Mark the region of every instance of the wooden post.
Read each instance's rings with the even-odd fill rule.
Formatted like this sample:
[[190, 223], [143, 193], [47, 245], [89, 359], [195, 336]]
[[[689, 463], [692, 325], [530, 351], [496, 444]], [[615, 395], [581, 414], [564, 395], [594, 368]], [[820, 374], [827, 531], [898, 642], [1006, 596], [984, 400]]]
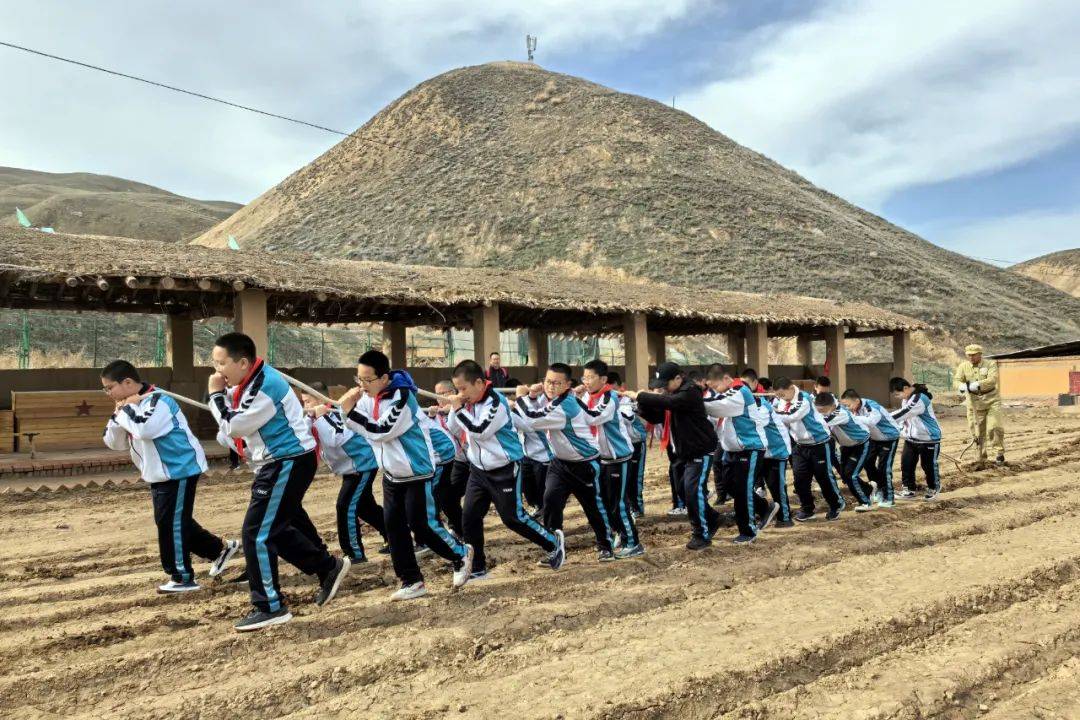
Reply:
[[383, 352], [389, 357], [391, 368], [400, 369], [407, 367], [406, 326], [401, 322], [389, 321], [383, 323]]
[[666, 360], [666, 337], [660, 333], [654, 332], [648, 332], [648, 352], [650, 364], [657, 366]]
[[895, 331], [893, 335], [893, 363], [892, 376], [905, 378], [911, 381], [913, 377], [913, 345], [910, 331]]
[[729, 363], [737, 369], [741, 369], [746, 367], [746, 356], [744, 338], [740, 333], [730, 331], [727, 335], [727, 349], [730, 360]]
[[262, 289], [244, 289], [234, 295], [234, 329], [247, 335], [253, 339], [258, 354], [264, 357], [269, 349], [268, 334], [267, 295]]
[[634, 390], [639, 390], [647, 388], [649, 377], [649, 340], [645, 313], [629, 313], [624, 316], [625, 383], [628, 388]]
[[549, 334], [536, 328], [528, 328], [528, 353], [527, 364], [537, 369], [538, 374], [542, 377], [549, 364]]
[[769, 373], [768, 337], [767, 323], [763, 322], [747, 323], [746, 328], [747, 367], [753, 368], [760, 377], [768, 377]]
[[828, 369], [828, 375], [832, 383], [833, 393], [838, 396], [847, 388], [845, 339], [846, 329], [844, 325], [825, 327], [826, 354]]
[[796, 343], [797, 363], [803, 367], [806, 377], [812, 375], [813, 360], [812, 343], [812, 338], [800, 335], [796, 339]]
[[499, 308], [497, 302], [490, 305], [478, 307], [473, 310], [473, 328], [474, 358], [483, 368], [487, 368], [490, 353], [499, 351], [499, 335], [500, 331]]
[[192, 318], [178, 315], [167, 315], [167, 344], [168, 362], [172, 369], [172, 382], [190, 382], [194, 380], [194, 358], [193, 323]]

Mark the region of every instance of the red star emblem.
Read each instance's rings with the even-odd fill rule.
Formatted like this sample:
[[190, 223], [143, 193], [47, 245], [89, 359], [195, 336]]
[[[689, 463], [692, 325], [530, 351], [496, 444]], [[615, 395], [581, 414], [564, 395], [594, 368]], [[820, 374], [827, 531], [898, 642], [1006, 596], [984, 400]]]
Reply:
[[78, 416], [89, 416], [90, 414], [91, 406], [84, 400], [81, 404], [75, 407]]

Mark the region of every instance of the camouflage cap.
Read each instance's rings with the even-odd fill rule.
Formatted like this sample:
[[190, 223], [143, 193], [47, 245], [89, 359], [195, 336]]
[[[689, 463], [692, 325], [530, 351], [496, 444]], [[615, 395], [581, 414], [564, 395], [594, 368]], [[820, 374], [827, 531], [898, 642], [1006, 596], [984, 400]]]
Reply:
[[983, 353], [983, 347], [978, 344], [970, 344], [965, 347], [965, 355], [974, 355]]

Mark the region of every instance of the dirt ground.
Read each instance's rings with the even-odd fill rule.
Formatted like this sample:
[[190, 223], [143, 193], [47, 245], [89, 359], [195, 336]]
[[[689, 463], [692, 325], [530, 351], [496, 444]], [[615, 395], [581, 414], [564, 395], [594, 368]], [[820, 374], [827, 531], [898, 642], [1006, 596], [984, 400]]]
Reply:
[[[657, 452], [650, 467], [643, 535], [649, 550], [646, 559], [599, 565], [579, 509], [567, 515], [569, 562], [559, 574], [535, 566], [536, 551], [489, 519], [493, 579], [451, 594], [449, 572], [436, 561], [426, 562], [430, 597], [392, 605], [387, 598], [396, 584], [383, 556], [351, 574], [338, 598], [320, 611], [311, 603], [315, 582], [281, 566], [295, 621], [260, 633], [237, 635], [230, 626], [248, 607], [245, 587], [220, 583], [183, 598], [156, 595], [153, 586], [161, 581], [147, 490], [141, 486], [0, 495], [0, 716], [11, 718], [266, 718], [270, 717], [459, 718], [1080, 718], [1080, 494], [1080, 416], [1042, 409], [1008, 413], [1009, 467], [958, 470], [942, 459], [945, 491], [937, 502], [908, 502], [886, 510], [767, 532], [750, 548], [721, 541], [698, 555], [685, 550], [687, 522], [667, 515], [668, 494]], [[215, 477], [201, 486], [195, 512], [205, 527], [227, 534], [237, 533], [247, 498], [247, 477]], [[317, 478], [305, 505], [329, 542], [333, 537], [334, 477]], [[959, 419], [947, 419], [945, 452], [958, 453], [966, 434]]]

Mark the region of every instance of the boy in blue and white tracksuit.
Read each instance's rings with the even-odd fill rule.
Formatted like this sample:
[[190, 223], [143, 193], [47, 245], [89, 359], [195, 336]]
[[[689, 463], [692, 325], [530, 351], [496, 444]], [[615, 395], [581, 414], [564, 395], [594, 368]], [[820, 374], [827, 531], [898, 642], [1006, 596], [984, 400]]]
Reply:
[[877, 492], [876, 482], [865, 483], [860, 477], [869, 456], [869, 431], [845, 406], [837, 404], [835, 397], [829, 392], [820, 392], [815, 398], [815, 406], [825, 419], [833, 436], [840, 447], [842, 477], [857, 501], [856, 512], [863, 512], [873, 509], [872, 499]]
[[777, 396], [773, 406], [774, 411], [787, 428], [794, 442], [791, 458], [795, 490], [800, 502], [800, 511], [794, 516], [794, 520], [804, 522], [815, 518], [815, 505], [810, 483], [816, 481], [829, 508], [826, 519], [837, 520], [844, 506], [833, 472], [833, 461], [830, 448], [831, 433], [823, 417], [814, 406], [813, 396], [808, 392], [800, 391], [789, 378], [777, 378], [774, 382], [774, 390]]
[[562, 540], [553, 530], [543, 525], [526, 512], [523, 504], [524, 450], [513, 420], [509, 403], [504, 395], [496, 391], [486, 379], [482, 368], [474, 361], [464, 361], [455, 368], [454, 383], [462, 393], [451, 407], [448, 425], [453, 432], [465, 432], [470, 470], [463, 503], [464, 538], [474, 549], [473, 572], [481, 578], [488, 570], [485, 552], [484, 519], [492, 504], [506, 527], [544, 550], [552, 568], [561, 567], [561, 557], [555, 562], [555, 554], [561, 553]]
[[[255, 471], [250, 503], [243, 524], [243, 542], [251, 600], [255, 611], [244, 620], [260, 620], [255, 626], [237, 625], [237, 630], [257, 629], [275, 620], [282, 621], [292, 618], [285, 606], [278, 579], [277, 559], [280, 554], [306, 574], [318, 576], [322, 584], [348, 572], [348, 560], [337, 560], [295, 524], [298, 518], [308, 520], [301, 504], [317, 469], [314, 439], [309, 430], [300, 401], [280, 372], [256, 357], [247, 375], [232, 388], [216, 389], [214, 383], [218, 375], [211, 375], [210, 410], [222, 433], [230, 439], [242, 441], [243, 453]], [[230, 334], [220, 337], [214, 349], [215, 356], [237, 337], [250, 341], [245, 335]], [[335, 581], [330, 597], [338, 589]], [[228, 356], [238, 363], [240, 356]]]
[[542, 518], [543, 498], [549, 465], [554, 456], [545, 432], [530, 431], [524, 425], [517, 414], [510, 413], [515, 427], [520, 433], [524, 450], [524, 458], [522, 462], [523, 476], [523, 494], [526, 502], [533, 508], [532, 517], [536, 519]]
[[[403, 587], [392, 599], [411, 599], [426, 593], [423, 576], [416, 559], [412, 537], [452, 564], [456, 574], [469, 564], [469, 552], [465, 543], [454, 537], [440, 521], [433, 483], [436, 467], [435, 454], [429, 434], [423, 429], [421, 410], [415, 396], [416, 387], [408, 373], [402, 370], [391, 370], [384, 354], [370, 350], [360, 358], [358, 369], [368, 368], [385, 387], [374, 393], [367, 389], [361, 394], [354, 390], [347, 401], [343, 395], [343, 403], [356, 401], [346, 414], [346, 426], [367, 439], [383, 472], [383, 493], [384, 517], [393, 567]], [[459, 583], [455, 573], [455, 587]]]
[[418, 416], [421, 426], [428, 435], [434, 453], [435, 471], [432, 482], [432, 486], [437, 505], [447, 524], [457, 537], [464, 537], [461, 525], [461, 508], [451, 485], [454, 460], [458, 452], [458, 443], [454, 438], [448, 426], [444, 426], [423, 409]]
[[751, 542], [759, 531], [755, 517], [760, 516], [766, 518], [763, 527], [772, 522], [779, 508], [754, 492], [754, 485], [767, 443], [763, 422], [758, 411], [759, 398], [755, 398], [748, 386], [741, 381], [733, 381], [726, 375], [715, 389], [717, 393], [704, 399], [707, 413], [713, 418], [723, 418], [720, 434], [720, 441], [723, 452], [723, 485], [734, 500], [735, 516], [740, 533], [735, 542]]
[[339, 546], [353, 563], [367, 561], [361, 534], [361, 523], [365, 522], [375, 528], [386, 543], [386, 533], [383, 509], [374, 498], [373, 487], [378, 465], [370, 444], [365, 438], [346, 427], [340, 411], [330, 406], [312, 403], [308, 408], [313, 435], [316, 439], [322, 458], [333, 473], [342, 477], [342, 484], [336, 500], [336, 515]]
[[141, 381], [135, 368], [125, 361], [115, 361], [102, 370], [103, 387], [118, 404], [104, 431], [104, 444], [114, 451], [128, 451], [144, 482], [148, 484], [152, 499], [161, 565], [170, 580], [158, 589], [162, 592], [180, 592], [200, 589], [195, 580], [190, 557], [192, 553], [213, 563], [210, 576], [216, 576], [240, 546], [237, 541], [226, 541], [204, 529], [192, 516], [198, 480], [208, 467], [202, 446], [193, 435], [179, 405], [170, 397], [155, 392], [156, 388]]
[[792, 522], [786, 482], [786, 473], [791, 453], [791, 443], [790, 434], [769, 402], [759, 401], [756, 411], [764, 428], [766, 439], [766, 444], [763, 461], [760, 466], [758, 481], [764, 483], [774, 501], [779, 505], [778, 524], [783, 527], [789, 527]]
[[847, 389], [840, 400], [855, 416], [863, 421], [870, 435], [870, 450], [866, 465], [869, 477], [877, 484], [878, 490], [877, 502], [880, 507], [892, 507], [894, 503], [894, 488], [892, 479], [894, 459], [900, 436], [901, 428], [893, 418], [891, 413], [873, 400], [861, 398], [855, 390]]
[[579, 401], [585, 414], [585, 423], [591, 427], [598, 444], [601, 466], [601, 485], [610, 527], [614, 528], [627, 556], [631, 551], [636, 556], [642, 552], [636, 527], [626, 495], [629, 476], [628, 466], [633, 450], [620, 413], [620, 396], [613, 386], [607, 383], [607, 365], [603, 361], [595, 360], [585, 364], [582, 379], [586, 387], [600, 385], [592, 392], [586, 389]]
[[[570, 367], [557, 363], [549, 368], [543, 391], [532, 390], [526, 395], [519, 395], [513, 409], [520, 417], [525, 427], [533, 431], [546, 431], [555, 457], [549, 467], [544, 499], [544, 525], [553, 530], [562, 530], [566, 503], [571, 494], [578, 500], [594, 533], [601, 561], [614, 560], [613, 541], [601, 488], [598, 440], [585, 420], [584, 407], [570, 391]], [[527, 400], [540, 401], [540, 405], [531, 405]]]
[[631, 509], [632, 516], [636, 519], [644, 514], [644, 481], [647, 457], [647, 432], [645, 424], [637, 413], [634, 401], [625, 396], [621, 396], [619, 412], [623, 422], [625, 431], [631, 443], [633, 451], [628, 466], [628, 474], [630, 481], [627, 486], [626, 499]]
[[916, 484], [915, 473], [916, 465], [920, 464], [926, 477], [927, 489], [923, 499], [934, 500], [942, 489], [938, 462], [942, 432], [932, 404], [932, 395], [924, 385], [918, 384], [913, 385], [901, 377], [890, 380], [890, 389], [902, 399], [901, 408], [892, 414], [893, 419], [901, 424], [904, 447], [901, 459], [901, 472], [904, 489], [900, 494], [901, 498], [910, 499], [916, 497]]

